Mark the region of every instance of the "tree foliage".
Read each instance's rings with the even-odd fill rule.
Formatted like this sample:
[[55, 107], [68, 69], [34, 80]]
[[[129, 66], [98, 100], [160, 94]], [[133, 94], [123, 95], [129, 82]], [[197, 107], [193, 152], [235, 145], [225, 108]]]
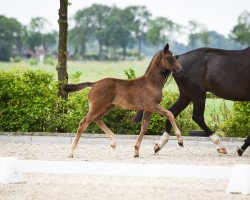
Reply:
[[250, 12], [246, 11], [243, 11], [238, 18], [238, 24], [234, 26], [231, 32], [231, 37], [237, 41], [239, 41], [241, 44], [250, 45]]
[[21, 51], [21, 47], [22, 43], [24, 28], [20, 22], [13, 18], [8, 18], [2, 15], [0, 15], [0, 60], [4, 61], [8, 61], [10, 58], [12, 54], [12, 51], [15, 50], [17, 51], [16, 54]]

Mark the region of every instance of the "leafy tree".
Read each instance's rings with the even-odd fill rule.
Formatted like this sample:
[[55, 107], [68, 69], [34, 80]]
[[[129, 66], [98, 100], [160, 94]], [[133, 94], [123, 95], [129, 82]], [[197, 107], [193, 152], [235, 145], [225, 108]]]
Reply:
[[180, 27], [179, 25], [168, 19], [164, 17], [157, 17], [156, 19], [152, 20], [149, 22], [149, 26], [147, 34], [147, 38], [150, 43], [154, 45], [157, 45], [165, 43], [167, 41], [172, 39], [172, 34], [173, 36], [174, 32], [179, 31]]
[[88, 8], [89, 19], [90, 19], [89, 21], [91, 29], [97, 40], [99, 45], [99, 58], [102, 59], [103, 57], [103, 47], [107, 38], [107, 31], [104, 29], [107, 29], [107, 19], [110, 15], [111, 11], [111, 9], [109, 6], [98, 4], [93, 4], [92, 6]]
[[48, 52], [49, 46], [51, 48], [56, 45], [57, 41], [58, 33], [59, 32], [53, 31], [42, 35], [42, 44], [46, 54], [48, 54]]
[[93, 29], [92, 24], [91, 18], [90, 16], [92, 11], [91, 10], [90, 8], [85, 8], [81, 10], [79, 10], [77, 11], [73, 18], [75, 22], [75, 26], [69, 31], [69, 41], [71, 45], [72, 43], [74, 50], [74, 57], [77, 53], [81, 53], [79, 54], [84, 57], [85, 56], [86, 48], [86, 43], [91, 35], [94, 35], [94, 27]]
[[250, 12], [247, 11], [243, 11], [238, 18], [238, 24], [234, 26], [231, 32], [231, 37], [242, 44], [250, 45]]
[[46, 39], [52, 36], [50, 34], [50, 36], [43, 33], [44, 30], [48, 24], [49, 23], [45, 18], [41, 17], [34, 17], [36, 18], [32, 18], [27, 28], [27, 44], [31, 51], [35, 54], [36, 50], [36, 48], [42, 45], [44, 45], [46, 49], [47, 46]]
[[112, 11], [107, 23], [109, 26], [107, 33], [107, 36], [109, 36], [110, 45], [111, 43], [113, 47], [120, 46], [123, 50], [123, 57], [125, 58], [127, 54], [127, 47], [132, 40], [132, 36], [131, 31], [134, 17], [133, 14], [126, 9], [123, 10], [115, 7], [112, 10]]
[[151, 13], [147, 10], [145, 6], [130, 6], [126, 8], [125, 7], [125, 12], [127, 11], [132, 13], [134, 16], [133, 22], [132, 25], [133, 25], [132, 30], [137, 40], [138, 46], [138, 51], [140, 57], [141, 52], [141, 48], [143, 37], [144, 39], [147, 31], [147, 27], [151, 16]]
[[2, 15], [0, 15], [0, 60], [4, 61], [8, 61], [12, 54], [14, 50], [19, 51], [17, 52], [21, 53], [22, 43], [23, 34], [24, 28], [20, 22], [19, 22], [14, 18], [8, 18]]
[[207, 30], [205, 26], [202, 24], [196, 21], [192, 20], [191, 19], [188, 23], [188, 27], [187, 28], [188, 32], [188, 36], [189, 46], [191, 46], [191, 48], [195, 48], [197, 43], [200, 43], [200, 45], [208, 45], [209, 41], [209, 35]]

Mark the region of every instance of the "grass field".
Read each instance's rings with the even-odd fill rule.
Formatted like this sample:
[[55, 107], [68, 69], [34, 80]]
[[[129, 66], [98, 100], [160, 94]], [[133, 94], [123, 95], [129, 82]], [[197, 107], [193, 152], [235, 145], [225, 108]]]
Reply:
[[[71, 77], [74, 73], [79, 72], [83, 74], [80, 77], [80, 81], [96, 81], [105, 78], [109, 77], [126, 79], [127, 78], [124, 72], [124, 70], [131, 68], [134, 70], [137, 77], [143, 75], [149, 64], [151, 60], [145, 60], [141, 61], [104, 61], [100, 62], [96, 61], [68, 61], [68, 69], [69, 77]], [[0, 62], [0, 69], [9, 70], [14, 68], [25, 69], [32, 69], [43, 70], [48, 71], [56, 75], [57, 73], [56, 66], [47, 65], [40, 63], [37, 65], [30, 65], [29, 62], [22, 61], [18, 63], [6, 63]], [[212, 129], [211, 125], [216, 122], [213, 122], [214, 116], [219, 116], [219, 119], [223, 120], [222, 115], [223, 114], [219, 108], [224, 102], [224, 100], [220, 99], [210, 99], [212, 98], [206, 100], [205, 118], [209, 125]], [[167, 84], [164, 89], [174, 92], [178, 92], [178, 88], [173, 78], [168, 80]], [[232, 111], [233, 105], [233, 101], [225, 101], [226, 107], [230, 111]]]

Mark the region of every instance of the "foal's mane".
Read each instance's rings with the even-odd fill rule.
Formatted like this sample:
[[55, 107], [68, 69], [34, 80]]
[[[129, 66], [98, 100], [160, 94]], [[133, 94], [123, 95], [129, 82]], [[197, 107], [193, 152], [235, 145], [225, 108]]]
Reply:
[[[146, 70], [145, 74], [147, 74], [147, 73], [152, 66], [153, 65], [153, 61], [155, 60], [158, 55], [159, 57], [158, 53], [159, 54], [163, 51], [160, 51], [154, 55], [147, 69]], [[168, 77], [171, 73], [171, 71], [167, 70], [163, 71], [161, 71], [161, 73], [163, 77], [165, 80], [166, 81]], [[158, 65], [158, 62], [157, 63]]]

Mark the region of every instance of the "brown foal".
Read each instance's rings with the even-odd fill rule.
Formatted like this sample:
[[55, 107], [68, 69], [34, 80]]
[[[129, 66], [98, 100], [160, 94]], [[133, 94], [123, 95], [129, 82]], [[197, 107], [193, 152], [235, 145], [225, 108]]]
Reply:
[[161, 106], [160, 103], [162, 99], [162, 90], [164, 86], [166, 75], [169, 71], [179, 74], [182, 72], [182, 68], [169, 49], [169, 45], [167, 44], [164, 49], [158, 52], [153, 58], [145, 74], [138, 78], [131, 80], [126, 80], [111, 78], [106, 78], [93, 83], [88, 82], [77, 84], [67, 84], [63, 85], [62, 89], [67, 92], [71, 92], [80, 90], [88, 86], [92, 87], [88, 95], [89, 105], [89, 110], [85, 118], [80, 121], [76, 136], [72, 144], [70, 153], [68, 157], [73, 159], [73, 154], [79, 140], [82, 132], [84, 132], [91, 122], [95, 122], [106, 134], [111, 141], [111, 147], [115, 148], [116, 144], [114, 137], [114, 133], [106, 126], [102, 120], [103, 116], [112, 109], [115, 105], [125, 109], [134, 110], [144, 110], [144, 113], [140, 132], [135, 145], [135, 152], [134, 157], [139, 157], [139, 150], [142, 139], [148, 128], [150, 118], [152, 113], [157, 113], [167, 117], [171, 123], [179, 143], [183, 143], [181, 133], [176, 124], [175, 119], [172, 113]]

